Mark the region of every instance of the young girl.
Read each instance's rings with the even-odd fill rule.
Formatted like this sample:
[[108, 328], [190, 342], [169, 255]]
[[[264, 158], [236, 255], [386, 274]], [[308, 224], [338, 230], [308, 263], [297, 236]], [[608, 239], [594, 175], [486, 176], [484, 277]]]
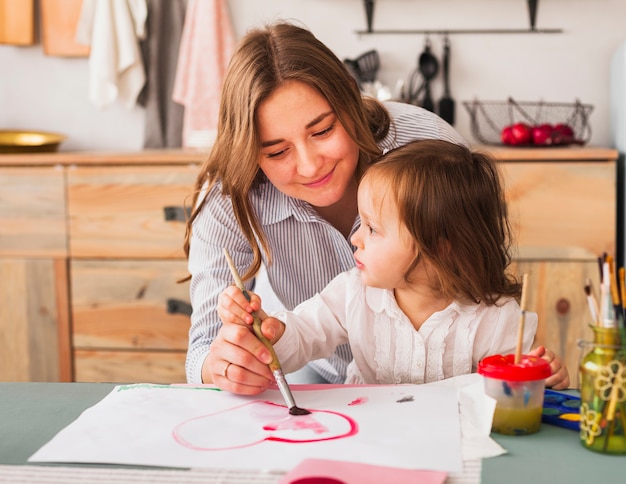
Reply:
[[[424, 140], [410, 143], [389, 152], [367, 170], [358, 188], [358, 208], [361, 225], [351, 238], [355, 251], [356, 268], [339, 275], [321, 292], [294, 309], [269, 318], [261, 311], [264, 333], [272, 342], [285, 372], [294, 371], [314, 359], [328, 357], [339, 344], [349, 343], [354, 358], [348, 366], [346, 383], [426, 383], [476, 371], [478, 361], [489, 355], [515, 353], [520, 311], [517, 301], [522, 287], [506, 270], [510, 262], [510, 228], [506, 215], [503, 192], [495, 163], [487, 155], [472, 152], [466, 147], [440, 140]], [[222, 377], [214, 384], [237, 393], [255, 393], [267, 387], [273, 378], [267, 366], [272, 357], [250, 331], [251, 311], [260, 308], [260, 299], [254, 294], [249, 304], [238, 289], [231, 287], [221, 295], [218, 310], [224, 325], [222, 330], [237, 349], [225, 363]], [[541, 347], [530, 353], [550, 360], [553, 374], [546, 384], [565, 389], [569, 383], [567, 370], [553, 353]], [[537, 314], [527, 312], [522, 350], [529, 353], [537, 326]]]

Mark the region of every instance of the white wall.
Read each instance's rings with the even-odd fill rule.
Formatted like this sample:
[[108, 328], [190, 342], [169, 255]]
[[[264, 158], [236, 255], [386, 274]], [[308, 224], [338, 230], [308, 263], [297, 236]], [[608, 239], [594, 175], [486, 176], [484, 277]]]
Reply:
[[[609, 77], [612, 56], [626, 39], [626, 3], [622, 0], [540, 0], [536, 28], [561, 28], [562, 34], [451, 35], [451, 91], [457, 103], [457, 129], [470, 140], [469, 117], [461, 101], [477, 98], [485, 100], [503, 100], [510, 96], [522, 101], [573, 102], [576, 98], [595, 107], [590, 119], [592, 130], [591, 145], [611, 146]], [[51, 130], [68, 134], [69, 138], [62, 146], [62, 150], [132, 150], [141, 148], [143, 139], [143, 109], [127, 110], [118, 104], [101, 111], [91, 106], [86, 99], [88, 76], [86, 59], [68, 59], [44, 56], [41, 46], [23, 47], [0, 45], [0, 129], [13, 128]], [[424, 45], [424, 35], [358, 35], [354, 31], [365, 29], [366, 23], [362, 0], [228, 0], [236, 32], [239, 37], [250, 27], [279, 18], [298, 20], [308, 27], [341, 58], [353, 58], [373, 47], [379, 51], [382, 64], [379, 79], [392, 87], [398, 79], [407, 79]], [[526, 0], [376, 0], [374, 29], [444, 29], [499, 28], [523, 29], [529, 26]], [[433, 51], [440, 58], [442, 50], [442, 37], [431, 36]], [[442, 79], [439, 75], [433, 88], [434, 99], [438, 100], [442, 91]]]

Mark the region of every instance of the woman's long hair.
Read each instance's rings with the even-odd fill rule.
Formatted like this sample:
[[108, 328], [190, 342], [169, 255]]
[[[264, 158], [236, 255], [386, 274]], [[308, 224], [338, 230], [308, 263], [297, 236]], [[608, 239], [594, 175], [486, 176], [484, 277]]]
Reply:
[[363, 97], [355, 80], [341, 60], [308, 30], [286, 22], [279, 22], [262, 28], [251, 30], [239, 43], [232, 57], [226, 74], [221, 96], [216, 140], [197, 177], [193, 199], [193, 211], [187, 222], [184, 247], [185, 253], [189, 254], [193, 221], [202, 207], [205, 200], [199, 198], [217, 182], [221, 183], [223, 195], [230, 197], [238, 224], [253, 250], [254, 256], [252, 265], [243, 276], [245, 280], [257, 273], [262, 261], [261, 246], [270, 262], [272, 252], [248, 198], [249, 191], [266, 180], [258, 165], [261, 148], [256, 119], [258, 106], [279, 87], [290, 81], [303, 82], [317, 90], [327, 100], [351, 138], [359, 146], [360, 154], [355, 175], [358, 180], [369, 163], [381, 154], [377, 144], [388, 134], [390, 119], [384, 107], [374, 99]]

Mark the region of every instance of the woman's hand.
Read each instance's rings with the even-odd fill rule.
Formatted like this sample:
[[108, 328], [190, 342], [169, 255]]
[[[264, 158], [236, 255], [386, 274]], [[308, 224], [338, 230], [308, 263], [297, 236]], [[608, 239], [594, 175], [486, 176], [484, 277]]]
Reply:
[[237, 394], [252, 395], [259, 394], [275, 382], [268, 365], [272, 360], [270, 352], [251, 330], [254, 318], [251, 313], [255, 311], [263, 320], [262, 333], [272, 342], [277, 341], [283, 332], [282, 323], [274, 318], [268, 318], [262, 310], [260, 298], [251, 292], [250, 303], [236, 286], [229, 286], [219, 297], [217, 310], [223, 324], [211, 346], [209, 354], [204, 362], [202, 372], [203, 382], [207, 383], [211, 382], [220, 388]]
[[244, 395], [256, 395], [270, 387], [274, 379], [268, 365], [272, 358], [268, 350], [254, 334], [251, 330], [251, 326], [245, 326], [227, 323], [222, 326], [217, 336], [211, 345], [209, 353], [204, 362], [202, 372], [203, 382], [207, 383], [211, 382], [221, 389]]
[[540, 346], [527, 353], [542, 358], [548, 362], [552, 371], [552, 375], [546, 379], [546, 387], [549, 387], [555, 390], [563, 390], [569, 388], [570, 382], [569, 374], [567, 368], [562, 363], [560, 358], [552, 351], [542, 346]]

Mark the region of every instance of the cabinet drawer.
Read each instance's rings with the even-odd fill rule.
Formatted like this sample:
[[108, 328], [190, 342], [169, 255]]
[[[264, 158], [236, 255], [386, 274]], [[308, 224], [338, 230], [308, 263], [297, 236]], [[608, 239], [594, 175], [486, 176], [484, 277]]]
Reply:
[[190, 320], [188, 314], [172, 313], [167, 301], [179, 301], [189, 305], [189, 283], [180, 284], [176, 282], [186, 275], [186, 262], [181, 260], [173, 261], [145, 260], [139, 261], [73, 260], [70, 267], [73, 331], [73, 347], [83, 349], [103, 349], [186, 350]]
[[[183, 245], [185, 231], [184, 204], [190, 205], [194, 181], [198, 170], [195, 165], [180, 166], [128, 167], [73, 167], [68, 170], [68, 185], [69, 243], [71, 256], [79, 258], [184, 258]], [[172, 212], [173, 206], [173, 213], [179, 215], [179, 220], [166, 220], [165, 211]]]
[[558, 259], [594, 260], [604, 252], [613, 254], [615, 250], [616, 224], [615, 194], [616, 190], [616, 162], [506, 162], [499, 164], [504, 179], [509, 215], [514, 231], [521, 258], [537, 259], [541, 258]]
[[0, 172], [0, 256], [31, 257], [29, 256], [56, 258], [67, 256], [67, 248], [65, 198], [63, 169], [58, 167], [44, 167], [40, 168], [3, 168]]
[[145, 352], [125, 351], [98, 351], [76, 350], [74, 354], [75, 374], [75, 381], [82, 382], [148, 383], [186, 383], [185, 368], [186, 352], [165, 352], [149, 351]]

